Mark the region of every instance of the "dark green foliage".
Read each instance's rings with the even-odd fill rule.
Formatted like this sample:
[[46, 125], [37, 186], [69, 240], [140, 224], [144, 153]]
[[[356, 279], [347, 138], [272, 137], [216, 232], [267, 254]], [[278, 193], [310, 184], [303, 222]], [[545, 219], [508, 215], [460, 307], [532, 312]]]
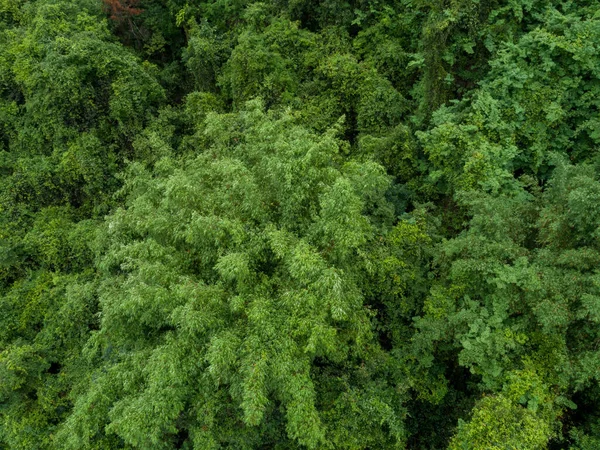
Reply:
[[572, 1], [410, 0], [394, 1], [196, 0], [0, 0], [0, 449], [443, 449], [595, 449], [600, 447], [600, 155], [600, 49], [600, 4], [595, 0]]
[[153, 107], [163, 96], [162, 90], [144, 65], [128, 50], [115, 43], [96, 3], [38, 2], [19, 8], [16, 3], [0, 4], [0, 11], [11, 12], [11, 20], [1, 27], [0, 70], [0, 168], [0, 330], [0, 382], [1, 402], [0, 441], [10, 448], [50, 448], [54, 431], [73, 407], [68, 394], [74, 382], [85, 373], [80, 351], [89, 338], [89, 329], [97, 326], [97, 308], [92, 243], [100, 220], [112, 204], [111, 193], [118, 185], [117, 174], [130, 150], [132, 138], [144, 127]]

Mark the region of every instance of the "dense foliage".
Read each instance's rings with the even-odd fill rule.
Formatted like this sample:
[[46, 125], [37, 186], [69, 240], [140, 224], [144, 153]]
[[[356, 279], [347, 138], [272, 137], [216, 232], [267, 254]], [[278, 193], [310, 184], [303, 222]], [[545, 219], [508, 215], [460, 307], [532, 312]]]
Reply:
[[453, 450], [558, 449], [591, 450], [600, 448], [600, 12], [600, 1], [518, 0], [264, 0], [0, 0], [0, 449], [449, 449]]

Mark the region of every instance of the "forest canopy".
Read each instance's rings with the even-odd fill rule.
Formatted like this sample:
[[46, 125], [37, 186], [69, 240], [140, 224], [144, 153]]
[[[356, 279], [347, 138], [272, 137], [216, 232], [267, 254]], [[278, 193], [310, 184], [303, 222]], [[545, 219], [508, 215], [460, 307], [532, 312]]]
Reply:
[[0, 450], [217, 449], [303, 449], [600, 450], [600, 1], [501, 0], [0, 0]]

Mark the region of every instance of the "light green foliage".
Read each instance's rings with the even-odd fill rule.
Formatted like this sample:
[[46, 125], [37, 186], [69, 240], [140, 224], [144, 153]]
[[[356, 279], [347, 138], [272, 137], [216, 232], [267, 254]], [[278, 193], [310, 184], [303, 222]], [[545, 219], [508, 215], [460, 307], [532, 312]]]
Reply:
[[[108, 221], [104, 242], [108, 248], [101, 265], [105, 277], [99, 294], [102, 313], [101, 330], [93, 339], [102, 351], [113, 350], [94, 377], [98, 377], [78, 403], [60, 435], [67, 448], [94, 448], [81, 432], [91, 423], [110, 423], [105, 431], [119, 435], [129, 445], [142, 448], [168, 448], [167, 444], [183, 426], [200, 448], [210, 442], [237, 446], [236, 423], [244, 423], [243, 438], [268, 444], [274, 431], [312, 449], [337, 443], [349, 448], [363, 448], [369, 442], [395, 446], [403, 440], [401, 399], [394, 389], [394, 383], [378, 365], [387, 363], [373, 336], [362, 285], [369, 261], [364, 253], [382, 230], [363, 213], [368, 208], [379, 208], [390, 217], [383, 195], [389, 183], [381, 168], [373, 163], [341, 162], [335, 128], [319, 136], [296, 125], [290, 115], [269, 117], [255, 101], [237, 115], [208, 115], [205, 127], [207, 149], [178, 161], [167, 158], [156, 163], [157, 179], [139, 165], [132, 167], [125, 189], [128, 193], [127, 209], [118, 210]], [[354, 426], [373, 429], [348, 447], [345, 428]], [[87, 406], [102, 391], [105, 406], [91, 412]], [[347, 376], [335, 375], [334, 366], [347, 365]], [[120, 385], [124, 370], [133, 384]], [[352, 413], [347, 410], [348, 402], [358, 402]], [[232, 408], [219, 407], [226, 400]], [[325, 392], [316, 386], [330, 385]], [[96, 392], [97, 382], [105, 386]], [[379, 427], [386, 423], [389, 433]], [[161, 405], [159, 415], [153, 405]]]
[[536, 418], [532, 412], [520, 406], [516, 406], [501, 395], [497, 397], [489, 397], [481, 401], [474, 412], [474, 416], [468, 424], [463, 423], [459, 424], [457, 437], [450, 443], [449, 450], [465, 449], [481, 450], [486, 449], [544, 449], [550, 436], [547, 425]]
[[480, 400], [474, 410], [472, 419], [467, 423], [460, 420], [456, 436], [452, 440], [449, 446], [449, 450], [462, 449], [545, 449], [549, 438], [553, 435], [552, 422], [554, 413], [551, 396], [548, 391], [548, 387], [542, 384], [540, 379], [535, 372], [528, 368], [511, 372], [507, 377], [505, 386], [501, 392], [492, 396], [486, 396]]

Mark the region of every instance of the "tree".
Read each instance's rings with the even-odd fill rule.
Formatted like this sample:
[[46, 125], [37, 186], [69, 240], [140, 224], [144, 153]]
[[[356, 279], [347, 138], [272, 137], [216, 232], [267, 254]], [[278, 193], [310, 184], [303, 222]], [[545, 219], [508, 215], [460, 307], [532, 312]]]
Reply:
[[[125, 189], [128, 193], [127, 208], [116, 211], [109, 220], [103, 240], [107, 250], [101, 262], [103, 277], [99, 293], [103, 317], [100, 330], [91, 341], [98, 366], [83, 394], [74, 399], [75, 409], [58, 438], [66, 448], [89, 448], [118, 436], [129, 445], [144, 448], [166, 448], [188, 439], [197, 447], [279, 445], [317, 447], [337, 444], [360, 449], [367, 445], [400, 446], [404, 438], [402, 401], [391, 361], [376, 343], [363, 281], [374, 263], [366, 252], [389, 227], [391, 209], [383, 197], [389, 182], [381, 167], [373, 163], [341, 162], [336, 127], [319, 136], [296, 125], [290, 114], [264, 114], [260, 102], [252, 102], [238, 114], [207, 116], [204, 134], [205, 147], [182, 159], [164, 158], [156, 163], [154, 174], [140, 164], [131, 167]], [[380, 220], [369, 219], [365, 211], [380, 211]], [[350, 432], [355, 426], [370, 433]], [[133, 383], [121, 383], [125, 375]]]
[[114, 43], [96, 2], [78, 3], [40, 1], [32, 4], [11, 3], [9, 11], [13, 20], [0, 27], [0, 194], [0, 370], [0, 446], [11, 448], [52, 448], [53, 433], [72, 407], [68, 395], [74, 381], [85, 374], [81, 361], [81, 352], [91, 329], [97, 326], [92, 244], [98, 223], [110, 208], [112, 195], [119, 183], [116, 176], [131, 146], [132, 136], [139, 131], [162, 96], [162, 90], [145, 66], [127, 50]]

